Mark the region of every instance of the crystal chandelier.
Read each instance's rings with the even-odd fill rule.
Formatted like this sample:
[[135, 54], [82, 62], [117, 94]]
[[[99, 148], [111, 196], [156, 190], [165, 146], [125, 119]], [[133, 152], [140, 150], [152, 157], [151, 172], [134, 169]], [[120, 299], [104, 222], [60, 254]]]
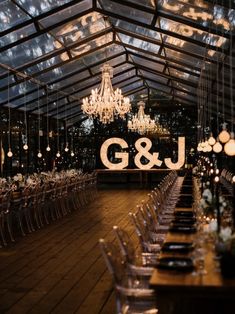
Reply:
[[128, 123], [128, 129], [134, 132], [138, 132], [141, 136], [142, 135], [148, 132], [152, 132], [155, 130], [156, 124], [155, 126], [155, 121], [151, 119], [149, 115], [147, 115], [144, 113], [145, 103], [142, 101], [141, 101], [137, 103], [137, 105], [139, 108], [138, 113], [133, 116], [132, 120], [129, 120]]
[[131, 106], [130, 101], [128, 97], [124, 97], [120, 89], [114, 90], [112, 86], [111, 79], [113, 76], [113, 69], [107, 62], [101, 67], [102, 73], [102, 79], [100, 89], [96, 89], [91, 91], [91, 95], [83, 99], [82, 109], [84, 113], [86, 113], [89, 117], [94, 118], [98, 118], [101, 122], [105, 124], [109, 123], [113, 121], [115, 116], [119, 116], [124, 119], [126, 113], [130, 112]]

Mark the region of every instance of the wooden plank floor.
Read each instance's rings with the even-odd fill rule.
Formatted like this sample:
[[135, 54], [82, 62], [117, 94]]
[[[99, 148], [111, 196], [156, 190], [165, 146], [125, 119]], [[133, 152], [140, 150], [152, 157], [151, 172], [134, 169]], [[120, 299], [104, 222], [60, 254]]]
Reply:
[[0, 249], [0, 313], [29, 313], [40, 314], [50, 313], [109, 314], [115, 313], [115, 299], [112, 287], [111, 277], [102, 258], [98, 244], [98, 239], [102, 237], [112, 241], [115, 239], [111, 228], [115, 224], [124, 228], [134, 236], [134, 231], [128, 217], [128, 212], [133, 209], [143, 199], [147, 197], [147, 190], [108, 189], [99, 191], [96, 200], [84, 208], [78, 210], [56, 222], [23, 238], [17, 239], [17, 243], [6, 249]]

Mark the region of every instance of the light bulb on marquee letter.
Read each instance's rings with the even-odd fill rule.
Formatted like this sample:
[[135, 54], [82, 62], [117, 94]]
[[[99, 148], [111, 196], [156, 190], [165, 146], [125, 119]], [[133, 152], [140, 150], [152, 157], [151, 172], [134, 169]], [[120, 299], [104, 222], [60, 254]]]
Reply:
[[179, 137], [178, 140], [178, 161], [176, 163], [172, 163], [171, 159], [169, 158], [165, 158], [164, 161], [166, 166], [170, 169], [175, 170], [179, 169], [184, 165], [185, 159], [185, 137]]
[[128, 148], [128, 145], [125, 140], [124, 140], [120, 138], [110, 138], [103, 143], [100, 150], [100, 157], [103, 164], [108, 168], [112, 170], [119, 170], [123, 169], [128, 166], [129, 158], [129, 154], [124, 152], [115, 152], [115, 158], [120, 158], [122, 161], [118, 163], [113, 163], [109, 161], [107, 155], [109, 146], [115, 144], [116, 144], [120, 145], [122, 149]]

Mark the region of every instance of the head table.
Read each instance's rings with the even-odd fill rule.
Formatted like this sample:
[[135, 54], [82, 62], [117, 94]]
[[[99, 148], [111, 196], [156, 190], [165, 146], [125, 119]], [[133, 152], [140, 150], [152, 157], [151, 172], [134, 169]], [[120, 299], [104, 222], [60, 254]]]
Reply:
[[[195, 271], [191, 272], [182, 272], [174, 270], [162, 270], [155, 268], [150, 280], [150, 285], [156, 292], [156, 302], [160, 314], [205, 314], [230, 314], [235, 313], [235, 279], [224, 279], [221, 274], [215, 252], [213, 243], [209, 241], [205, 241], [203, 245], [205, 249], [205, 253], [204, 268], [208, 274], [205, 275], [195, 274]], [[198, 233], [188, 234], [168, 232], [165, 242], [192, 242], [197, 241]], [[190, 252], [185, 255], [180, 254], [180, 256], [192, 256], [193, 252]], [[169, 256], [169, 253], [161, 253], [161, 257], [165, 257]], [[171, 253], [170, 256], [179, 256], [179, 253]]]

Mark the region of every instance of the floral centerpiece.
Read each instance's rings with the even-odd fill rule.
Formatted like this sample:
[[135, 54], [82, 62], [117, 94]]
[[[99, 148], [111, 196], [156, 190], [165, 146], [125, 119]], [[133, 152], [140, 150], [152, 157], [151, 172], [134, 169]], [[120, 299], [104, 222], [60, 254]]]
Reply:
[[[216, 199], [209, 188], [207, 188], [203, 191], [202, 196], [202, 197], [200, 201], [200, 206], [202, 209], [205, 216], [211, 218], [216, 217], [217, 213], [217, 207], [216, 209], [217, 204], [216, 203]], [[221, 216], [227, 207], [228, 205], [224, 197], [223, 196], [219, 196], [219, 209]]]
[[235, 234], [232, 229], [233, 228], [226, 226], [228, 227], [221, 228], [220, 232], [218, 236], [218, 241], [216, 245], [216, 250], [218, 254], [219, 254], [221, 258], [220, 262], [221, 266], [221, 272], [224, 277], [229, 278], [234, 278], [235, 276]]

